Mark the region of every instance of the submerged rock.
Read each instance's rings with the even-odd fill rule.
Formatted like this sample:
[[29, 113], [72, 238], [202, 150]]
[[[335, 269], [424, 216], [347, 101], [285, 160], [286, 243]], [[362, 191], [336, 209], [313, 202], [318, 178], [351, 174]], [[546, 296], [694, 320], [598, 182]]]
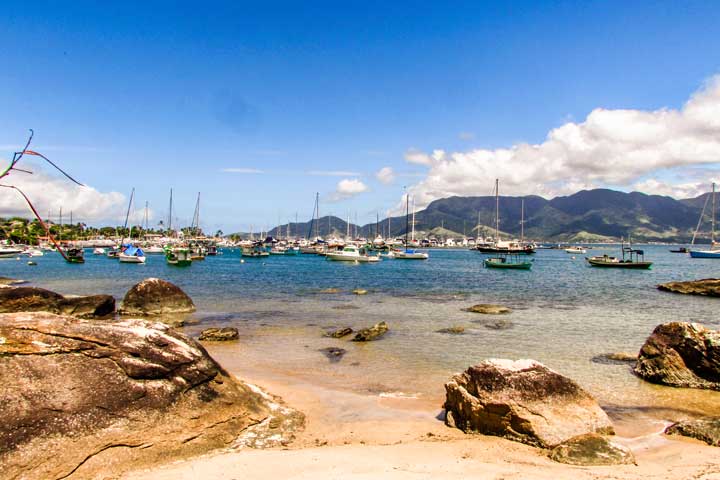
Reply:
[[632, 354], [624, 352], [618, 352], [614, 353], [609, 353], [597, 355], [590, 360], [595, 363], [604, 364], [632, 364], [636, 363], [637, 359], [637, 355]]
[[199, 338], [200, 341], [227, 341], [238, 340], [239, 335], [238, 329], [233, 327], [216, 328], [208, 328], [201, 331]]
[[354, 294], [359, 295], [365, 295], [369, 292], [367, 290], [363, 289], [355, 289], [351, 292]]
[[470, 307], [464, 309], [464, 311], [483, 314], [507, 314], [513, 311], [509, 308], [501, 305], [493, 304], [477, 304]]
[[614, 442], [610, 441], [607, 437], [593, 433], [590, 433], [574, 437], [560, 444], [553, 449], [550, 454], [550, 458], [557, 462], [573, 465], [586, 466], [599, 466], [632, 464], [636, 464], [635, 458], [631, 450], [624, 446]]
[[155, 278], [148, 278], [133, 286], [126, 294], [122, 302], [120, 314], [127, 315], [152, 316], [185, 313], [191, 313], [195, 311], [195, 306], [190, 297], [177, 286], [169, 282]]
[[587, 433], [614, 434], [612, 425], [608, 417], [593, 398], [572, 380], [533, 360], [521, 360], [515, 361], [494, 359], [484, 361], [460, 374], [456, 374], [445, 386], [446, 394], [445, 408], [447, 424], [465, 431], [497, 436], [539, 447], [551, 448], [573, 437]]
[[493, 330], [505, 330], [513, 328], [514, 324], [510, 320], [506, 319], [499, 319], [492, 321], [483, 321], [482, 323], [485, 328]]
[[694, 295], [698, 295], [716, 297], [720, 297], [720, 279], [701, 279], [703, 280], [670, 282], [658, 285], [657, 288], [662, 291]]
[[360, 309], [360, 307], [352, 304], [340, 304], [342, 305], [337, 305], [330, 308], [332, 308], [338, 310], [355, 310]]
[[676, 434], [693, 438], [700, 440], [712, 446], [720, 447], [720, 417], [708, 417], [704, 418], [679, 422], [672, 425], [667, 428], [664, 433], [670, 435]]
[[105, 317], [115, 312], [115, 299], [109, 295], [101, 295], [66, 297], [51, 291], [35, 287], [9, 287], [0, 289], [0, 313], [31, 312], [42, 311], [59, 314], [66, 314], [84, 318]]
[[657, 326], [641, 349], [634, 371], [637, 375], [649, 382], [678, 387], [720, 390], [720, 331], [709, 330], [698, 324], [683, 322], [672, 322]]
[[216, 448], [226, 448], [240, 435], [271, 421], [280, 412], [270, 407], [266, 397], [226, 373], [197, 342], [162, 324], [136, 320], [97, 322], [44, 313], [0, 314], [0, 376], [3, 380], [0, 396], [0, 467], [3, 477], [36, 479], [55, 478], [101, 478], [117, 476], [130, 469], [203, 453]]
[[464, 334], [465, 332], [465, 327], [459, 326], [451, 326], [453, 327], [444, 328], [437, 330], [436, 329], [436, 333], [452, 334]]
[[324, 334], [325, 337], [338, 338], [340, 338], [344, 337], [353, 333], [353, 329], [349, 327], [344, 327]]
[[27, 281], [23, 280], [14, 279], [0, 276], [0, 286], [13, 286], [28, 283]]
[[362, 329], [358, 331], [352, 341], [359, 342], [372, 341], [377, 340], [381, 338], [386, 334], [389, 329], [388, 325], [383, 321], [368, 328]]
[[321, 352], [328, 358], [331, 363], [335, 363], [339, 362], [346, 353], [345, 349], [334, 347], [328, 347], [318, 350]]
[[318, 294], [337, 294], [341, 293], [341, 290], [337, 288], [325, 288], [327, 289], [322, 289], [317, 291]]

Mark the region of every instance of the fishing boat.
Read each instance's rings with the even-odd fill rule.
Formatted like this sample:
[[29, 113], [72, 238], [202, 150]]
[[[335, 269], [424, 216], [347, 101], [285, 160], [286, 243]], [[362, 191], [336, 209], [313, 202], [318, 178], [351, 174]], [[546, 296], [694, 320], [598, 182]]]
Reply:
[[565, 247], [564, 251], [569, 254], [583, 254], [588, 253], [586, 249], [579, 246], [574, 246], [566, 248]]
[[166, 252], [166, 262], [170, 265], [182, 267], [190, 266], [192, 264], [192, 260], [189, 249], [184, 247], [176, 247], [172, 248], [167, 248], [165, 252]]
[[674, 253], [689, 253], [690, 250], [686, 247], [680, 247], [676, 249], [670, 249], [669, 252]]
[[192, 261], [200, 261], [205, 260], [206, 254], [206, 249], [202, 245], [196, 244], [190, 247], [190, 253]]
[[[691, 248], [689, 252], [691, 258], [699, 258], [720, 259], [720, 243], [715, 241], [716, 211], [716, 185], [713, 181], [712, 186], [712, 193], [710, 198], [712, 198], [711, 219], [711, 243], [709, 249], [697, 250]], [[707, 198], [700, 216], [696, 230], [693, 236], [692, 243], [694, 246], [695, 239], [699, 230], [704, 214], [708, 199]]]
[[522, 258], [517, 254], [501, 254], [496, 257], [488, 258], [483, 261], [486, 268], [504, 269], [530, 270], [534, 260], [528, 260], [526, 256]]
[[360, 263], [373, 263], [378, 262], [381, 260], [379, 256], [369, 256], [364, 249], [361, 249], [354, 245], [347, 245], [340, 251], [327, 252], [326, 255], [327, 260], [334, 261], [346, 261]]
[[241, 251], [242, 257], [248, 257], [252, 258], [265, 257], [269, 256], [270, 254], [264, 247], [262, 242], [255, 242], [254, 244], [242, 246]]
[[106, 250], [105, 249], [100, 247], [96, 247], [93, 251], [93, 255], [104, 255], [106, 254]]
[[128, 246], [118, 254], [118, 258], [121, 263], [127, 263], [144, 264], [146, 260], [145, 254], [141, 248], [133, 246]]
[[84, 254], [84, 249], [75, 247], [71, 247], [64, 251], [66, 260], [69, 263], [85, 263]]
[[406, 222], [405, 237], [404, 241], [405, 249], [398, 251], [391, 251], [388, 255], [392, 252], [394, 258], [400, 260], [426, 260], [429, 258], [429, 254], [425, 252], [421, 252], [413, 249], [408, 248], [409, 243], [408, 234], [410, 229], [409, 226], [409, 193], [406, 196]]
[[111, 258], [116, 259], [118, 258], [120, 253], [120, 249], [117, 247], [112, 247], [107, 253], [107, 258]]
[[630, 243], [627, 247], [623, 243], [621, 247], [622, 256], [619, 258], [605, 254], [601, 256], [586, 257], [586, 261], [593, 267], [610, 268], [641, 269], [650, 269], [653, 262], [645, 261], [644, 256], [644, 251], [639, 249], [634, 249]]

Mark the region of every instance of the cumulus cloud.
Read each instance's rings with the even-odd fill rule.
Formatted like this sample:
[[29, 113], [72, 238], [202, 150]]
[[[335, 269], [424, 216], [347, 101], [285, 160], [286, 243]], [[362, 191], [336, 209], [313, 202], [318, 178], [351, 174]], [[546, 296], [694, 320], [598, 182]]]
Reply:
[[[21, 189], [31, 200], [41, 216], [45, 217], [49, 211], [54, 217], [62, 207], [65, 216], [72, 211], [75, 220], [82, 222], [94, 222], [102, 220], [111, 220], [125, 219], [126, 199], [123, 194], [116, 192], [101, 192], [89, 186], [82, 187], [72, 183], [66, 179], [49, 175], [40, 168], [34, 166], [30, 167], [27, 163], [20, 168], [26, 168], [36, 173], [31, 175], [20, 172], [14, 172], [0, 181], [3, 185], [14, 185]], [[0, 216], [12, 216], [31, 217], [32, 213], [20, 194], [10, 189], [2, 188], [0, 192]]]
[[713, 78], [691, 96], [681, 109], [661, 109], [653, 111], [594, 109], [583, 122], [569, 122], [549, 132], [544, 142], [537, 144], [519, 144], [495, 150], [483, 149], [450, 153], [438, 149], [429, 154], [412, 149], [405, 154], [407, 163], [428, 166], [426, 178], [409, 189], [416, 198], [419, 208], [438, 198], [456, 195], [485, 195], [490, 194], [495, 177], [501, 179], [501, 194], [536, 194], [545, 196], [572, 193], [578, 189], [605, 186], [628, 189], [633, 187], [684, 196], [707, 188], [695, 190], [689, 185], [662, 185], [645, 179], [658, 170], [671, 172], [690, 166], [709, 165], [720, 161], [720, 75]]
[[377, 172], [375, 176], [376, 176], [377, 180], [384, 184], [392, 184], [395, 179], [395, 173], [391, 167], [383, 167]]
[[329, 201], [339, 201], [347, 199], [359, 194], [367, 191], [368, 187], [361, 181], [357, 179], [344, 179], [337, 183], [336, 190], [329, 197]]

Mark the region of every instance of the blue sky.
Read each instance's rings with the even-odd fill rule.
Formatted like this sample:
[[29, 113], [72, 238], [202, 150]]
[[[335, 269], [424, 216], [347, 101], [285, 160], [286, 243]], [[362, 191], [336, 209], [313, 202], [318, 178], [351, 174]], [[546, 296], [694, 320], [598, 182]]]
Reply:
[[[720, 4], [713, 2], [182, 2], [3, 2], [0, 20], [2, 72], [0, 76], [0, 159], [7, 160], [14, 146], [22, 144], [30, 127], [36, 131], [34, 146], [100, 192], [128, 193], [135, 186], [140, 203], [148, 200], [156, 218], [166, 215], [169, 188], [174, 188], [179, 220], [190, 222], [197, 192], [203, 192], [202, 218], [205, 229], [259, 229], [296, 216], [306, 220], [312, 212], [314, 191], [322, 194], [321, 214], [354, 215], [363, 224], [398, 204], [404, 187], [423, 181], [429, 166], [406, 161], [407, 152], [462, 152], [544, 142], [550, 130], [569, 122], [583, 122], [593, 109], [677, 110], [719, 70]], [[334, 193], [340, 180], [361, 181], [367, 191], [341, 197]], [[477, 194], [490, 194], [493, 172], [488, 169], [486, 178], [476, 178]], [[644, 171], [637, 179], [672, 179], [673, 170]], [[383, 166], [394, 169], [395, 181], [386, 185], [374, 177]], [[92, 212], [93, 224], [103, 221], [102, 214]]]

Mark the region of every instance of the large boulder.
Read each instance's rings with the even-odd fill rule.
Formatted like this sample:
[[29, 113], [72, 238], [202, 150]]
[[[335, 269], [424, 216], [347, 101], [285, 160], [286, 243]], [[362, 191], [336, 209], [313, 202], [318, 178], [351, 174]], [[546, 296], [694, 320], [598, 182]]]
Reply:
[[657, 288], [662, 291], [677, 293], [716, 297], [720, 297], [720, 279], [711, 279], [713, 278], [690, 281], [686, 281], [670, 282], [658, 285]]
[[667, 428], [664, 433], [670, 435], [682, 435], [700, 440], [712, 446], [720, 447], [720, 417], [707, 417], [694, 420], [681, 421], [672, 425]]
[[148, 278], [133, 286], [126, 294], [122, 302], [120, 313], [124, 315], [152, 316], [187, 313], [195, 312], [195, 305], [189, 296], [174, 284], [157, 278]]
[[25, 286], [21, 287], [10, 287], [0, 289], [0, 313], [31, 312], [42, 311], [59, 314], [66, 314], [84, 318], [104, 317], [113, 314], [115, 310], [115, 299], [109, 295], [76, 296], [67, 297], [51, 291], [35, 287]]
[[533, 360], [520, 360], [516, 361], [492, 359], [468, 368], [465, 372], [455, 375], [445, 384], [446, 396], [444, 407], [446, 411], [446, 423], [468, 433], [473, 432], [499, 436], [538, 447], [551, 448], [573, 437], [587, 433], [614, 434], [612, 425], [608, 417], [593, 398], [572, 380]]
[[162, 324], [136, 320], [97, 322], [44, 313], [0, 314], [0, 469], [4, 478], [102, 478], [119, 476], [123, 471], [230, 446], [274, 438], [290, 441], [285, 426], [301, 424], [301, 419], [254, 386], [242, 383], [227, 374], [197, 342]]
[[720, 331], [709, 330], [696, 323], [677, 322], [658, 325], [642, 347], [634, 370], [637, 375], [649, 382], [678, 387], [720, 390]]
[[557, 462], [573, 465], [586, 466], [606, 466], [611, 465], [636, 464], [635, 458], [631, 450], [624, 446], [610, 440], [604, 436], [593, 433], [589, 433], [572, 438], [560, 444], [553, 449], [550, 454], [550, 458]]
[[370, 327], [362, 329], [356, 332], [356, 334], [352, 340], [356, 342], [364, 342], [377, 340], [381, 338], [386, 334], [389, 329], [387, 323], [383, 321]]

